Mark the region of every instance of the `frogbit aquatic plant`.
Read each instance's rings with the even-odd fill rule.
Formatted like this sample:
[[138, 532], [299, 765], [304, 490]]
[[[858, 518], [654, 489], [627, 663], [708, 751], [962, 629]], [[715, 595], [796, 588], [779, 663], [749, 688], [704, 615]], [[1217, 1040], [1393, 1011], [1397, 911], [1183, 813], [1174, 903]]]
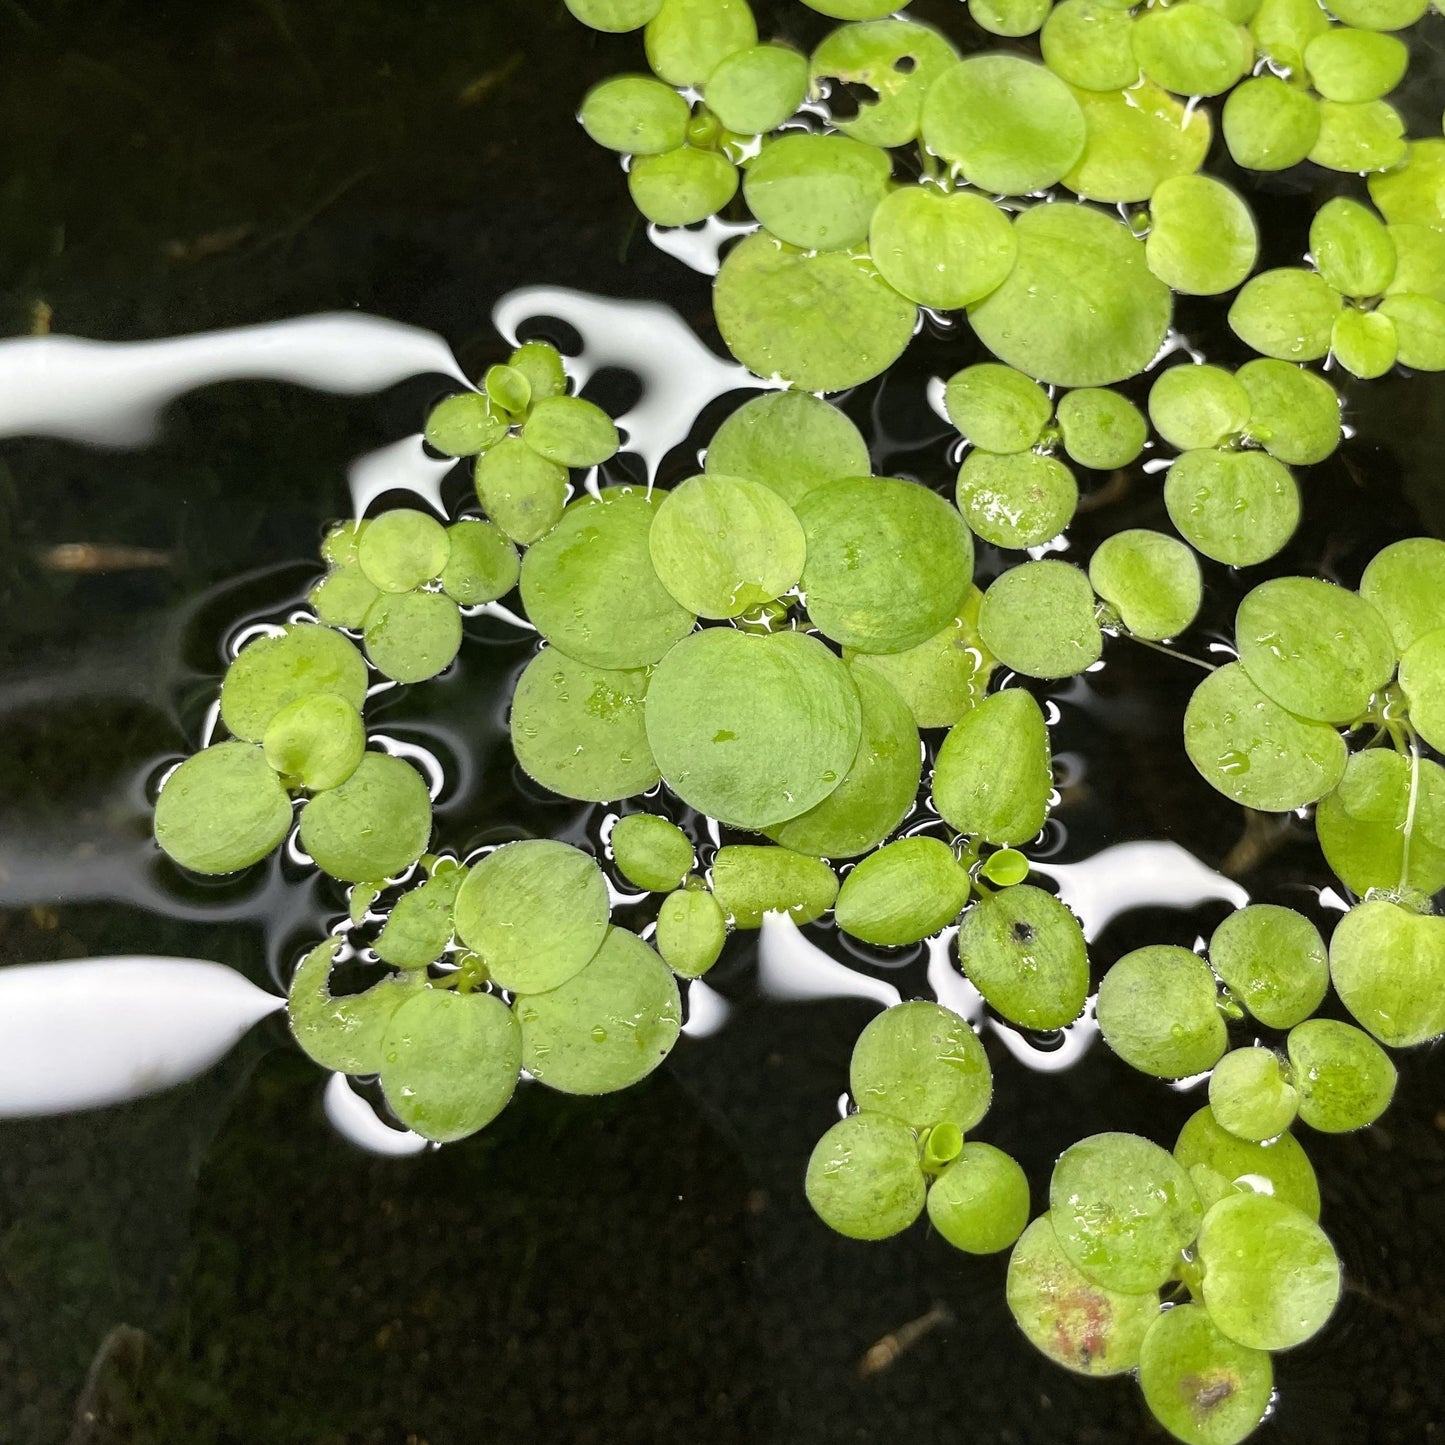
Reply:
[[[1316, 577], [1272, 576], [1244, 596], [1223, 666], [1182, 650], [1218, 569], [1255, 567], [1288, 546], [1307, 503], [1299, 475], [1342, 445], [1341, 397], [1308, 363], [1327, 358], [1355, 378], [1445, 365], [1445, 139], [1407, 140], [1387, 96], [1403, 76], [1418, 0], [1140, 4], [973, 0], [956, 37], [903, 17], [895, 0], [807, 0], [839, 24], [808, 53], [760, 37], [746, 0], [566, 0], [577, 19], [609, 34], [641, 30], [647, 72], [603, 79], [581, 99], [580, 125], [624, 161], [631, 200], [655, 228], [696, 225], [725, 210], [745, 230], [717, 267], [713, 312], [727, 348], [773, 390], [739, 405], [714, 431], [697, 472], [667, 489], [617, 481], [605, 468], [627, 441], [545, 341], [526, 341], [428, 414], [426, 443], [471, 466], [477, 506], [449, 523], [407, 508], [336, 526], [309, 607], [245, 643], [222, 679], [217, 739], [164, 777], [154, 835], [176, 865], [209, 875], [251, 867], [283, 843], [350, 889], [346, 914], [295, 970], [288, 1003], [295, 1038], [323, 1068], [375, 1078], [396, 1120], [437, 1143], [472, 1135], [502, 1112], [523, 1075], [570, 1094], [610, 1093], [643, 1080], [677, 1043], [689, 989], [770, 913], [830, 924], [868, 950], [940, 944], [998, 1022], [1025, 1031], [1067, 1030], [1091, 1010], [1121, 1063], [1162, 1080], [1208, 1079], [1208, 1098], [1167, 1150], [1134, 1134], [1098, 1134], [1063, 1151], [1032, 1224], [1030, 1182], [1012, 1157], [977, 1137], [994, 1093], [991, 1061], [973, 1026], [941, 1003], [911, 999], [880, 1014], [854, 1046], [848, 1110], [818, 1140], [803, 1185], [820, 1219], [853, 1240], [897, 1235], [920, 1218], [967, 1255], [1010, 1251], [1006, 1299], [1025, 1337], [1064, 1367], [1090, 1376], [1136, 1372], [1147, 1407], [1185, 1445], [1229, 1445], [1252, 1433], [1272, 1398], [1272, 1359], [1326, 1324], [1341, 1288], [1312, 1166], [1294, 1131], [1364, 1129], [1390, 1105], [1398, 1049], [1445, 1034], [1445, 790], [1445, 597], [1445, 542], [1412, 537], [1381, 550], [1352, 589]], [[1095, 969], [1082, 924], [1030, 863], [1056, 801], [1048, 692], [1132, 642], [1204, 669], [1183, 721], [1184, 753], [1208, 785], [1248, 810], [1312, 815], [1323, 855], [1354, 902], [1326, 939], [1305, 915], [1267, 902], [1239, 907], [1197, 948], [1158, 942]], [[540, 636], [509, 701], [517, 767], [555, 796], [610, 807], [596, 853], [545, 837], [452, 853], [435, 844], [427, 779], [362, 719], [369, 692], [439, 677], [465, 646], [465, 619], [505, 597]], [[931, 398], [957, 431], [948, 475], [876, 476], [865, 436], [827, 397], [883, 375], [908, 346], [924, 314], [953, 313], [987, 355], [936, 381]], [[1255, 273], [1261, 238], [1247, 199], [1202, 169], [1217, 123], [1238, 166], [1368, 172], [1369, 200], [1331, 198], [1310, 227], [1308, 265]], [[1148, 461], [1174, 532], [1120, 525], [1081, 557], [1060, 554], [1082, 500]], [[1170, 334], [1177, 296], [1216, 298], [1252, 359], [1232, 369], [1196, 358]], [[968, 30], [1037, 39], [1037, 60]], [[615, 920], [620, 899], [655, 916], [639, 933]], [[1322, 1014], [1332, 990], [1355, 1023]]]

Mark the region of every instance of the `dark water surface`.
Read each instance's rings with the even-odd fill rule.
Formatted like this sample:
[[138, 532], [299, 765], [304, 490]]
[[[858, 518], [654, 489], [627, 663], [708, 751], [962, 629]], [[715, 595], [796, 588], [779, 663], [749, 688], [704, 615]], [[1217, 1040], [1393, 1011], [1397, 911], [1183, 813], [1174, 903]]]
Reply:
[[[920, 1227], [878, 1246], [832, 1237], [800, 1192], [807, 1151], [834, 1117], [853, 1040], [877, 1007], [857, 998], [781, 1004], [756, 989], [751, 939], [741, 936], [709, 979], [735, 1006], [723, 1030], [682, 1044], [657, 1076], [610, 1100], [571, 1100], [531, 1086], [482, 1137], [409, 1159], [376, 1158], [345, 1142], [322, 1115], [322, 1077], [270, 1017], [209, 1073], [166, 1093], [106, 1111], [0, 1124], [0, 1441], [5, 1445], [570, 1445], [949, 1441], [1081, 1445], [1163, 1440], [1131, 1382], [1071, 1378], [1024, 1344], [1003, 1306], [1004, 1259], [966, 1259]], [[580, 136], [571, 113], [588, 83], [641, 62], [638, 39], [589, 36], [552, 0], [213, 0], [0, 0], [0, 306], [6, 335], [26, 334], [43, 306], [57, 332], [126, 341], [346, 308], [437, 330], [473, 373], [497, 355], [490, 308], [515, 286], [564, 283], [608, 296], [664, 299], [711, 338], [708, 282], [648, 244], [615, 163]], [[142, 953], [218, 959], [271, 991], [340, 909], [342, 894], [274, 859], [236, 881], [185, 882], [150, 845], [147, 788], [163, 764], [194, 748], [237, 624], [286, 612], [310, 585], [319, 536], [349, 506], [344, 471], [354, 456], [412, 432], [445, 383], [433, 377], [354, 399], [259, 382], [216, 385], [178, 401], [153, 446], [122, 452], [29, 438], [0, 444], [0, 963]], [[1384, 1121], [1357, 1137], [1306, 1137], [1348, 1281], [1340, 1311], [1320, 1338], [1277, 1360], [1279, 1404], [1261, 1445], [1413, 1444], [1445, 1437], [1445, 1072], [1438, 1047], [1400, 1056], [1400, 1093]], [[1172, 839], [1264, 900], [1329, 918], [1314, 895], [1331, 880], [1307, 826], [1245, 841], [1243, 816], [1197, 777], [1179, 748], [1179, 719], [1197, 672], [1118, 641], [1086, 688], [1056, 689], [1069, 776], [1049, 845], [1067, 863], [1131, 839]], [[1445, 535], [1445, 382], [1399, 375], [1344, 389], [1354, 440], [1304, 477], [1305, 522], [1289, 550], [1242, 582], [1213, 567], [1202, 637], [1226, 634], [1237, 597], [1268, 574], [1305, 571], [1351, 583], [1380, 544], [1417, 531]], [[389, 733], [430, 746], [449, 766], [437, 836], [459, 850], [530, 832], [594, 836], [602, 813], [540, 796], [515, 773], [505, 735], [505, 695], [530, 646], [503, 623], [481, 619], [448, 677], [390, 701], [378, 716]], [[1064, 1075], [1025, 1069], [990, 1035], [997, 1096], [980, 1134], [1022, 1159], [1041, 1204], [1053, 1156], [1091, 1131], [1133, 1129], [1167, 1143], [1203, 1098], [1139, 1077], [1099, 1047]], [[923, 382], [975, 359], [972, 340], [928, 335], [887, 379], [846, 403], [875, 443], [875, 465], [951, 487], [943, 429], [921, 404]], [[1194, 943], [1229, 905], [1127, 911], [1094, 940], [1098, 969], [1143, 942]], [[1253, 191], [1271, 265], [1297, 260], [1321, 181], [1286, 174]], [[1136, 471], [1078, 520], [1079, 549], [1126, 525], [1164, 525], [1158, 482]], [[1443, 92], [1435, 16], [1405, 91], [1412, 134], [1437, 133]], [[870, 1345], [939, 1306], [950, 1318], [881, 1372], [858, 1373]], [[51, 548], [68, 542], [146, 550], [122, 571], [59, 571]], [[1178, 324], [1213, 359], [1236, 362], [1218, 306], [1183, 305]], [[848, 956], [853, 964], [921, 994], [918, 959]], [[784, 31], [805, 44], [825, 23], [787, 5]], [[959, 32], [962, 7], [940, 0], [913, 8]], [[664, 484], [690, 470], [681, 448], [661, 468]]]

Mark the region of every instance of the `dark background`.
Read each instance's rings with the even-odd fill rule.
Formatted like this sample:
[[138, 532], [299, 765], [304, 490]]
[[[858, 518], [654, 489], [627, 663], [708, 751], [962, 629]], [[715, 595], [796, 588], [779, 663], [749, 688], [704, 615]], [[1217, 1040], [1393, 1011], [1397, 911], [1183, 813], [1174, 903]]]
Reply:
[[[270, 1019], [206, 1077], [138, 1104], [68, 1118], [0, 1124], [0, 1443], [380, 1445], [951, 1440], [1096, 1445], [1163, 1439], [1131, 1383], [1069, 1377], [1024, 1344], [1002, 1303], [1004, 1259], [966, 1259], [923, 1228], [871, 1247], [830, 1236], [801, 1198], [802, 1167], [845, 1085], [849, 1049], [874, 1008], [853, 1000], [782, 1006], [755, 995], [747, 937], [735, 939], [713, 977], [737, 1008], [728, 1028], [706, 1041], [686, 1040], [654, 1078], [614, 1099], [580, 1102], [531, 1088], [482, 1137], [407, 1161], [372, 1159], [338, 1137], [321, 1116], [321, 1077]], [[708, 283], [647, 243], [615, 163], [580, 136], [572, 112], [588, 83], [641, 62], [639, 37], [593, 37], [551, 0], [213, 0], [0, 0], [0, 325], [19, 336], [47, 310], [55, 331], [123, 341], [349, 307], [438, 330], [473, 373], [499, 355], [490, 307], [513, 286], [547, 282], [668, 301], [710, 339]], [[125, 453], [32, 439], [0, 444], [0, 963], [141, 952], [219, 959], [273, 990], [339, 907], [340, 893], [273, 860], [234, 881], [184, 881], [150, 845], [147, 790], [162, 765], [192, 748], [236, 624], [283, 613], [310, 585], [317, 539], [346, 506], [345, 466], [355, 455], [414, 430], [444, 383], [423, 378], [379, 396], [343, 399], [265, 383], [212, 386], [176, 403], [155, 446]], [[1306, 1135], [1348, 1284], [1325, 1334], [1277, 1361], [1279, 1401], [1263, 1445], [1441, 1439], [1445, 1099], [1438, 1047], [1403, 1056], [1397, 1104], [1376, 1128], [1344, 1139]], [[1177, 732], [1195, 670], [1114, 641], [1083, 699], [1065, 703], [1057, 744], [1072, 777], [1047, 845], [1066, 860], [1128, 838], [1173, 837], [1265, 899], [1310, 910], [1328, 876], [1307, 827], [1253, 828], [1186, 765]], [[1445, 530], [1445, 389], [1436, 378], [1400, 376], [1343, 387], [1355, 440], [1303, 479], [1307, 520], [1286, 554], [1242, 580], [1213, 567], [1201, 637], [1224, 634], [1241, 591], [1275, 572], [1309, 571], [1353, 584], [1373, 551], [1396, 536]], [[458, 849], [524, 832], [588, 835], [601, 814], [540, 796], [516, 777], [504, 736], [505, 694], [529, 647], [502, 625], [479, 620], [449, 676], [386, 704], [387, 729], [477, 765], [441, 798], [438, 836]], [[1020, 1156], [1042, 1201], [1053, 1156], [1097, 1129], [1136, 1129], [1166, 1144], [1202, 1099], [1138, 1077], [1100, 1048], [1066, 1076], [1029, 1073], [990, 1040], [999, 1086], [981, 1135]], [[950, 487], [942, 429], [921, 405], [922, 381], [975, 359], [967, 338], [928, 333], [887, 381], [847, 399], [883, 466]], [[1309, 171], [1252, 189], [1272, 265], [1298, 260], [1314, 203], [1359, 183]], [[1125, 525], [1165, 525], [1156, 477], [1095, 478], [1075, 532], [1082, 547]], [[1095, 941], [1098, 968], [1142, 942], [1193, 942], [1222, 916], [1219, 906], [1127, 913]], [[1441, 24], [1430, 17], [1404, 97], [1413, 133], [1439, 133]], [[56, 571], [47, 549], [72, 542], [151, 549], [159, 558], [105, 574]], [[869, 1346], [938, 1306], [950, 1317], [883, 1371], [858, 1374]], [[1237, 362], [1217, 304], [1187, 304], [1178, 322], [1211, 357]], [[764, 32], [810, 43], [828, 23], [792, 4], [759, 11]], [[860, 964], [921, 993], [918, 958], [868, 956]], [[962, 6], [939, 0], [913, 9], [966, 37]], [[99, 1423], [73, 1424], [82, 1390]], [[681, 450], [661, 480], [686, 474]]]

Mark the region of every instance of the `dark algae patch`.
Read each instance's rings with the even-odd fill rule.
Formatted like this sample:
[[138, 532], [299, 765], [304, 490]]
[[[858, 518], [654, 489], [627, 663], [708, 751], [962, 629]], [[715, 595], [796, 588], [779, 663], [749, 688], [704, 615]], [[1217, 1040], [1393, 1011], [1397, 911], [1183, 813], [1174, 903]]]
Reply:
[[0, 506], [0, 1440], [67, 1442], [870, 1441], [956, 1428], [996, 1442], [1426, 1441], [1445, 1426], [1438, 1375], [1445, 880], [1445, 526], [1437, 475], [1445, 346], [1445, 168], [1437, 17], [1412, 4], [1091, 5], [937, 0], [575, 0], [545, 5], [68, 7], [39, 0], [0, 12], [7, 79]]

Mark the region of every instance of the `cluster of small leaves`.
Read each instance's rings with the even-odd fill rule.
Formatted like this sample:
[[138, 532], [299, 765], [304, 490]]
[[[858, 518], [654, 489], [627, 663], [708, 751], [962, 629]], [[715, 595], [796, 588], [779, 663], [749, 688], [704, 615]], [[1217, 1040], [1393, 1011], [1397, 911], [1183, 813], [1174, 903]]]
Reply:
[[1250, 1434], [1267, 1411], [1273, 1388], [1271, 1353], [1301, 1344], [1325, 1325], [1340, 1295], [1340, 1264], [1318, 1222], [1318, 1193], [1310, 1163], [1288, 1134], [1268, 1150], [1226, 1134], [1205, 1107], [1186, 1124], [1172, 1154], [1135, 1134], [1101, 1134], [1082, 1140], [1059, 1156], [1050, 1182], [1048, 1211], [1029, 1224], [1010, 1256], [1005, 1295], [1016, 1322], [1035, 1347], [1065, 1368], [1094, 1377], [1136, 1372], [1146, 1401], [1163, 1426], [1187, 1445], [1231, 1445]]
[[825, 1132], [809, 1159], [805, 1188], [812, 1207], [829, 1226], [849, 1238], [875, 1241], [904, 1231], [927, 1209], [930, 1225], [956, 1248], [971, 1254], [993, 1254], [1014, 1244], [1029, 1217], [1029, 1188], [1023, 1170], [1010, 1155], [984, 1142], [964, 1138], [985, 1116], [992, 1096], [992, 1072], [982, 1045], [966, 1021], [937, 1004], [915, 1000], [886, 1010], [863, 1031], [855, 1046], [850, 1067], [850, 1088], [856, 1108]]
[[[650, 945], [611, 921], [607, 883], [595, 859], [578, 849], [551, 840], [524, 840], [489, 851], [469, 866], [447, 858], [424, 858], [421, 878], [397, 897], [365, 957], [386, 969], [362, 991], [335, 995], [330, 978], [341, 951], [358, 952], [336, 934], [308, 954], [294, 974], [288, 1002], [292, 1031], [303, 1049], [321, 1066], [343, 1073], [377, 1076], [388, 1104], [399, 1121], [428, 1139], [444, 1143], [474, 1133], [495, 1119], [513, 1095], [521, 1071], [561, 1092], [593, 1096], [626, 1088], [652, 1072], [672, 1050], [683, 1017], [678, 983]], [[368, 887], [353, 894], [353, 923], [366, 923], [376, 892]]]

